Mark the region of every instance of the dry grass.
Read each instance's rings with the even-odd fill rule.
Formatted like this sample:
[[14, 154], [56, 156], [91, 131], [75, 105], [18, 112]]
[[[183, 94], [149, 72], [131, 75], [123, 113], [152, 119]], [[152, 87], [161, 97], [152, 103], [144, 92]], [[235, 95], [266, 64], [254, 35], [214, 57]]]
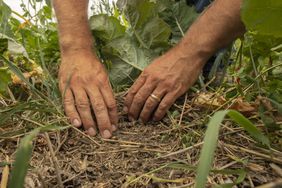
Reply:
[[[191, 95], [184, 105], [182, 99], [174, 105], [173, 113], [161, 122], [153, 122], [143, 125], [139, 122], [129, 122], [125, 115], [121, 113], [120, 127], [112, 139], [102, 139], [98, 137], [90, 138], [80, 131], [73, 128], [63, 131], [40, 135], [36, 140], [32, 158], [30, 164], [30, 169], [26, 178], [26, 187], [146, 187], [193, 187], [195, 177], [195, 169], [201, 148], [205, 129], [205, 123], [207, 119], [208, 110], [193, 105]], [[242, 183], [237, 187], [253, 187], [276, 181], [281, 182], [282, 151], [271, 151], [263, 149], [248, 136], [242, 129], [235, 126], [229, 121], [225, 121], [220, 134], [215, 161], [213, 167], [215, 169], [243, 169], [247, 171], [247, 175]], [[0, 161], [6, 161], [7, 155], [13, 162], [15, 151], [24, 132], [19, 131], [31, 126], [32, 121], [14, 121], [13, 124], [2, 126], [1, 132], [12, 132], [14, 136], [0, 137]], [[231, 182], [236, 179], [239, 175], [212, 173], [208, 180], [209, 186]], [[190, 170], [174, 167], [167, 165], [176, 162], [190, 168]], [[122, 105], [122, 93], [117, 97]], [[1, 173], [4, 167], [0, 167]], [[276, 135], [282, 134], [278, 132]]]

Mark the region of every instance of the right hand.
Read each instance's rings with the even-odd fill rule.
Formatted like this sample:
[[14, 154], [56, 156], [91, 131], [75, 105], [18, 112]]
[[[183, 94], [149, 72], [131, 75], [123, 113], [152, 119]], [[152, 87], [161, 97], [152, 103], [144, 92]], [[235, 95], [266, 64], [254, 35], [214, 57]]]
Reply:
[[[105, 138], [110, 138], [112, 134], [117, 128], [118, 120], [117, 107], [107, 74], [104, 67], [95, 55], [90, 51], [82, 50], [62, 55], [62, 61], [59, 72], [59, 84], [64, 106], [65, 113], [70, 120], [71, 124], [77, 127], [83, 126], [87, 134], [93, 136], [97, 134], [96, 128], [98, 128], [102, 137]], [[91, 109], [94, 111], [96, 119], [92, 116]]]

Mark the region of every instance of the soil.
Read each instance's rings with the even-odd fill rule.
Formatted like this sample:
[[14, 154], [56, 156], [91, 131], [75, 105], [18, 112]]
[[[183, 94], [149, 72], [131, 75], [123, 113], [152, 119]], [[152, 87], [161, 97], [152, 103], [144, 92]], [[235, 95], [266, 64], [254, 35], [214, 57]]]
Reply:
[[[48, 133], [56, 159], [52, 159], [52, 154], [48, 145], [46, 134], [40, 134], [34, 142], [34, 149], [26, 181], [25, 187], [60, 187], [58, 176], [61, 177], [63, 187], [99, 187], [104, 188], [119, 187], [175, 187], [193, 187], [195, 183], [195, 170], [201, 149], [206, 123], [206, 110], [199, 107], [191, 107], [192, 103], [190, 99], [183, 107], [183, 99], [177, 105], [175, 103], [173, 113], [160, 122], [151, 122], [145, 125], [140, 122], [129, 122], [125, 115], [121, 114], [119, 129], [111, 139], [102, 139], [98, 136], [90, 138], [84, 135], [82, 131], [72, 128], [63, 131]], [[261, 148], [239, 127], [226, 120], [221, 130], [213, 168], [222, 170], [227, 169], [242, 169], [248, 172], [243, 182], [236, 187], [253, 187], [282, 179], [278, 169], [281, 170], [282, 160], [280, 151], [274, 151], [271, 158], [267, 150]], [[0, 161], [5, 161], [7, 155], [12, 161], [21, 136], [10, 138], [0, 138]], [[208, 186], [233, 182], [239, 177], [235, 174], [211, 173], [208, 179]], [[57, 171], [54, 162], [59, 165]], [[1, 173], [4, 167], [0, 167]]]

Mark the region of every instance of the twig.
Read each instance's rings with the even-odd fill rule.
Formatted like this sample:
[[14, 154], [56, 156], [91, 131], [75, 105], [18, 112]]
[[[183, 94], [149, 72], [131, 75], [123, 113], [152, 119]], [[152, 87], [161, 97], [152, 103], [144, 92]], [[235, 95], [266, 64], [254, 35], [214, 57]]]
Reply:
[[[10, 166], [6, 165], [3, 170], [2, 172], [2, 176], [1, 180], [0, 184], [1, 183], [0, 187], [3, 188], [7, 188], [8, 181], [9, 175], [9, 167]], [[7, 163], [9, 163], [9, 158], [7, 155], [6, 158]]]
[[185, 97], [185, 98], [182, 110], [181, 114], [178, 125], [182, 125], [181, 124], [183, 118], [183, 116], [185, 109], [185, 108], [187, 101], [188, 94], [186, 92]]
[[282, 170], [278, 165], [271, 163], [270, 166], [282, 179]]
[[282, 186], [282, 179], [278, 179], [277, 181], [265, 184], [257, 187], [258, 188], [277, 188]]
[[234, 149], [238, 150], [238, 149], [245, 152], [258, 156], [270, 161], [272, 161], [279, 164], [282, 164], [282, 159], [267, 155], [251, 150], [238, 146], [235, 146], [230, 144], [222, 143], [222, 144], [230, 147]]
[[53, 162], [55, 168], [56, 174], [57, 179], [59, 187], [62, 188], [64, 188], [63, 181], [62, 183], [61, 175], [58, 163], [54, 152], [50, 138], [48, 134], [46, 133], [44, 133], [47, 141], [47, 144], [49, 148], [51, 156], [51, 158]]
[[192, 146], [179, 150], [175, 152], [169, 153], [169, 154], [158, 157], [159, 158], [164, 158], [171, 157], [171, 156], [183, 153], [196, 147], [198, 147], [202, 145], [203, 145], [204, 142], [199, 142], [201, 143], [198, 143]]

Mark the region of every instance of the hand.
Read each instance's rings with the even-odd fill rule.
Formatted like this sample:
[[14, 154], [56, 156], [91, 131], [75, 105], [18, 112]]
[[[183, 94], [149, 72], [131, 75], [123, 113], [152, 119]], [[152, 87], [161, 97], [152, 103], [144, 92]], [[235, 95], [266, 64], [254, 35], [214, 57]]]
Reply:
[[[106, 71], [98, 59], [92, 52], [84, 51], [75, 51], [74, 53], [70, 53], [62, 55], [62, 61], [59, 72], [59, 84], [63, 99], [65, 112], [71, 122], [75, 127], [79, 127], [82, 125], [88, 134], [92, 136], [96, 135], [96, 123], [97, 121], [99, 132], [103, 138], [109, 138], [112, 136], [112, 132], [116, 130], [118, 121], [117, 108], [116, 104]], [[91, 112], [92, 108], [95, 113], [96, 121], [94, 119]]]
[[143, 122], [147, 122], [151, 117], [155, 121], [161, 120], [177, 98], [184, 94], [194, 83], [197, 80], [202, 68], [204, 64], [201, 59], [201, 58], [189, 56], [188, 55], [184, 57], [176, 47], [162, 56], [153, 61], [143, 72], [135, 82], [131, 88], [130, 88], [125, 100], [125, 106], [124, 110], [128, 112], [129, 118], [131, 120], [140, 118]]

